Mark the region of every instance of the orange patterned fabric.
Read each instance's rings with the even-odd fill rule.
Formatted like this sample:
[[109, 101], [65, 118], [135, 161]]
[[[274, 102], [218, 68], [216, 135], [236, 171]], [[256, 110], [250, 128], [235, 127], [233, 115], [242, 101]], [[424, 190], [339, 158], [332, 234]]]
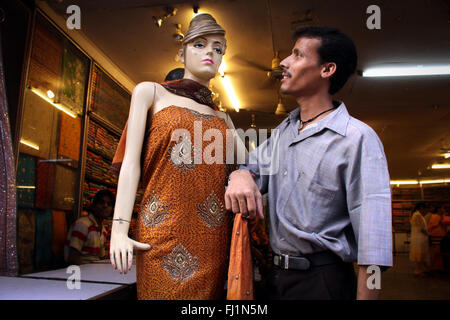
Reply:
[[[224, 194], [227, 175], [226, 160], [226, 132], [227, 126], [224, 120], [218, 117], [201, 114], [189, 109], [171, 105], [156, 113], [148, 125], [143, 147], [142, 164], [142, 185], [145, 189], [137, 222], [137, 241], [150, 244], [152, 248], [148, 251], [138, 251], [136, 259], [138, 299], [164, 300], [181, 299], [222, 299], [224, 295], [231, 230], [232, 216], [225, 208]], [[216, 129], [208, 132], [220, 132], [222, 137], [217, 136], [203, 142], [194, 140], [194, 127], [203, 134], [210, 129]], [[199, 164], [192, 159], [201, 152], [221, 160], [221, 163], [207, 164], [204, 158]], [[176, 139], [172, 140], [172, 132], [181, 128], [186, 130]], [[213, 141], [219, 148], [212, 150]]]

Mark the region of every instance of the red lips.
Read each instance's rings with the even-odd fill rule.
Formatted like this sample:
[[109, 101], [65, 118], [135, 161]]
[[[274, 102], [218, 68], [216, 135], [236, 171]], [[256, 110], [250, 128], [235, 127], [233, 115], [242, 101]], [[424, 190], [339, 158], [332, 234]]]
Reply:
[[205, 59], [201, 61], [203, 62], [207, 62], [211, 64], [214, 64], [214, 61], [210, 59]]

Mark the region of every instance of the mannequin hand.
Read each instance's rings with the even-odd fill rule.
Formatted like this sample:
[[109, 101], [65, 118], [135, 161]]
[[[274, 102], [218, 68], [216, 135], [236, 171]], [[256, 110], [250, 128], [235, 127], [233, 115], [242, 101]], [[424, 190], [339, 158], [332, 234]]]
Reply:
[[124, 273], [126, 274], [128, 270], [131, 270], [133, 257], [133, 247], [137, 250], [148, 250], [152, 247], [150, 245], [134, 241], [124, 234], [111, 234], [110, 253], [110, 260], [112, 265], [114, 269], [118, 269], [120, 273]]

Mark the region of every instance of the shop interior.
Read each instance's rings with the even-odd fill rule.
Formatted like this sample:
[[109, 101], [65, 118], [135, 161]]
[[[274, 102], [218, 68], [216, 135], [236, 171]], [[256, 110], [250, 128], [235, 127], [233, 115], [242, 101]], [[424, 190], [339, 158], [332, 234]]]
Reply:
[[[358, 49], [358, 71], [334, 98], [345, 102], [350, 114], [371, 126], [382, 141], [387, 158], [391, 182], [394, 267], [383, 273], [383, 283], [380, 299], [448, 299], [450, 295], [450, 270], [446, 262], [450, 257], [437, 249], [434, 254], [445, 262], [422, 277], [413, 276], [413, 262], [409, 261], [411, 217], [417, 203], [425, 203], [429, 211], [442, 212], [442, 217], [450, 215], [450, 71], [449, 2], [444, 0], [430, 1], [377, 1], [381, 16], [377, 27], [373, 11], [368, 11], [371, 1], [212, 0], [192, 1], [167, 0], [35, 1], [5, 0], [2, 4], [1, 38], [8, 113], [16, 174], [16, 251], [18, 264], [14, 274], [18, 281], [45, 279], [47, 288], [68, 277], [64, 251], [68, 230], [74, 221], [87, 213], [97, 191], [106, 189], [116, 194], [117, 177], [110, 172], [111, 163], [128, 116], [133, 88], [142, 81], [163, 82], [168, 72], [183, 65], [177, 55], [183, 35], [195, 13], [212, 13], [227, 31], [227, 50], [218, 75], [211, 82], [210, 89], [219, 108], [231, 117], [236, 128], [274, 129], [298, 105], [294, 99], [279, 93], [280, 61], [290, 54], [293, 30], [307, 25], [325, 25], [338, 27], [353, 39]], [[77, 298], [69, 292], [65, 299], [133, 299], [135, 280], [132, 272], [123, 276], [112, 269], [107, 254], [102, 261], [83, 266], [86, 288]], [[377, 77], [367, 72], [378, 67], [436, 67], [447, 74], [436, 75]], [[129, 235], [134, 238], [136, 219], [143, 193], [138, 190]], [[106, 231], [105, 252], [108, 252], [112, 222], [112, 216], [102, 222]], [[430, 237], [431, 246], [439, 247], [444, 236]], [[112, 277], [96, 281], [107, 273]], [[36, 299], [31, 293], [22, 299]], [[246, 144], [250, 151], [258, 146]], [[78, 11], [82, 20], [75, 20]]]

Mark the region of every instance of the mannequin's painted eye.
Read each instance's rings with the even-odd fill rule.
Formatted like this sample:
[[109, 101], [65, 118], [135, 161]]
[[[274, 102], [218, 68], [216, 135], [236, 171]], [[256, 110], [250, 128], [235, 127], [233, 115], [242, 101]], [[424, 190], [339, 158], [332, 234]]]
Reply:
[[201, 42], [195, 42], [193, 46], [196, 48], [203, 48], [205, 45]]
[[214, 49], [216, 53], [221, 54], [223, 53], [223, 49], [220, 47], [215, 47]]

